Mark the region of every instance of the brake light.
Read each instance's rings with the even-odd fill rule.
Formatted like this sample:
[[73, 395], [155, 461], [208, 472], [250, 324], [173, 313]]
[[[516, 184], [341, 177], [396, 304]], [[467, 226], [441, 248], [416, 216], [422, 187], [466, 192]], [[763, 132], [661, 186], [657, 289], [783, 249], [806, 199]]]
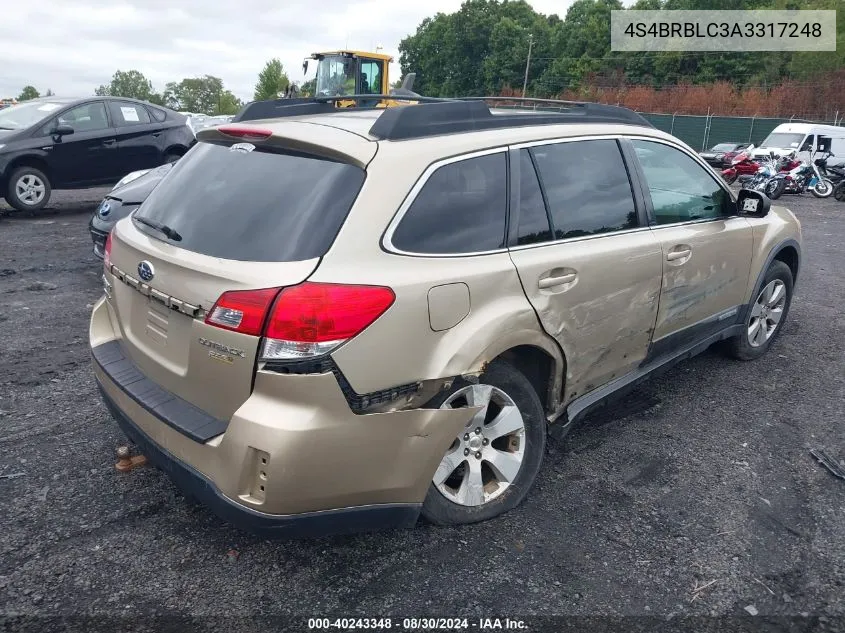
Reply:
[[108, 271], [111, 265], [111, 258], [112, 236], [112, 231], [110, 230], [107, 236], [104, 248], [104, 268]]
[[377, 286], [349, 285], [306, 282], [297, 286], [286, 288], [279, 294], [273, 306], [265, 333], [265, 340], [261, 354], [262, 360], [310, 358], [328, 353], [344, 342], [354, 337], [370, 325], [394, 303], [395, 295], [390, 288]]
[[220, 296], [206, 317], [205, 323], [220, 328], [254, 336], [260, 336], [268, 310], [274, 299], [279, 292], [280, 288], [263, 289], [225, 292]]
[[216, 127], [219, 132], [226, 135], [247, 140], [265, 140], [272, 135], [272, 131], [265, 128], [259, 128], [251, 126], [239, 125], [234, 124], [232, 125], [223, 125]]

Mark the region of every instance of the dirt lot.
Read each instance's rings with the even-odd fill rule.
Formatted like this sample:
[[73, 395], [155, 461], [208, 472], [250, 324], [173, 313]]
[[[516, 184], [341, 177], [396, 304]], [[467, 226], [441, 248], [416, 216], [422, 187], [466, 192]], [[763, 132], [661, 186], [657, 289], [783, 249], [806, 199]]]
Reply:
[[[751, 364], [728, 361], [712, 350], [646, 386], [624, 407], [581, 428], [552, 449], [533, 494], [523, 506], [501, 519], [457, 530], [419, 526], [416, 530], [299, 542], [266, 542], [230, 528], [202, 508], [190, 505], [160, 472], [147, 468], [124, 476], [113, 469], [115, 447], [124, 441], [98, 398], [89, 364], [86, 324], [91, 305], [101, 295], [101, 264], [91, 256], [86, 224], [103, 190], [56, 194], [52, 209], [36, 216], [0, 219], [0, 610], [10, 615], [122, 615], [139, 623], [152, 615], [466, 615], [744, 616], [795, 615], [800, 630], [832, 627], [845, 611], [845, 482], [834, 478], [808, 455], [809, 448], [820, 447], [845, 460], [845, 248], [845, 204], [788, 196], [784, 201], [804, 222], [806, 260], [785, 334], [767, 357]], [[220, 628], [215, 620], [193, 620], [193, 628]]]

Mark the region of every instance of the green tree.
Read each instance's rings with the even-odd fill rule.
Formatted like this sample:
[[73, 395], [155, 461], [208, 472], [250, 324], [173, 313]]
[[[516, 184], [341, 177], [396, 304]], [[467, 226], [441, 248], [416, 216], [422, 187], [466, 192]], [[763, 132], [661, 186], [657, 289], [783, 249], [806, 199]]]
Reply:
[[101, 85], [95, 90], [95, 94], [101, 96], [114, 96], [132, 98], [162, 104], [162, 97], [155, 92], [151, 82], [142, 73], [136, 70], [124, 71], [118, 70], [114, 74], [110, 83], [106, 85]]
[[288, 76], [284, 71], [283, 66], [278, 58], [273, 58], [265, 64], [264, 68], [259, 74], [257, 83], [255, 87], [254, 100], [264, 100], [275, 99], [283, 96], [290, 83]]
[[209, 75], [203, 77], [185, 78], [178, 82], [169, 82], [166, 86], [161, 100], [164, 106], [177, 110], [208, 114], [235, 114], [243, 103], [232, 93], [224, 88], [222, 79]]
[[309, 97], [314, 95], [316, 88], [316, 78], [310, 80], [305, 82], [300, 86], [299, 91], [299, 95], [302, 97]]
[[23, 89], [21, 93], [16, 100], [21, 101], [25, 101], [38, 98], [40, 97], [40, 94], [36, 88], [30, 85], [26, 85]]

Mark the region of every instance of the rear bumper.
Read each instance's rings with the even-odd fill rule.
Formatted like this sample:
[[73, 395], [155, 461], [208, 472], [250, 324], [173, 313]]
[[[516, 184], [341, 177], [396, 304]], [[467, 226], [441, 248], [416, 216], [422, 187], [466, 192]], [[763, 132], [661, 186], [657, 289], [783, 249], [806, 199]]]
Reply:
[[150, 362], [119, 335], [121, 329], [109, 302], [102, 298], [94, 307], [90, 328], [94, 373], [109, 409], [128, 436], [185, 491], [200, 499], [223, 518], [248, 530], [294, 536], [311, 536], [414, 525], [435, 472], [448, 447], [476, 412], [472, 409], [415, 409], [363, 414], [353, 412], [332, 373], [290, 375], [258, 370], [252, 392], [229, 419], [217, 420], [148, 377], [138, 363]]
[[154, 465], [164, 471], [181, 491], [194, 498], [214, 512], [217, 516], [239, 528], [264, 536], [295, 538], [313, 538], [335, 534], [368, 531], [390, 528], [409, 528], [414, 526], [418, 518], [421, 504], [379, 504], [288, 515], [271, 515], [256, 511], [235, 502], [223, 495], [213, 482], [191, 466], [181, 461], [157, 444], [118, 407], [102, 386], [98, 385], [104, 402], [120, 428]]

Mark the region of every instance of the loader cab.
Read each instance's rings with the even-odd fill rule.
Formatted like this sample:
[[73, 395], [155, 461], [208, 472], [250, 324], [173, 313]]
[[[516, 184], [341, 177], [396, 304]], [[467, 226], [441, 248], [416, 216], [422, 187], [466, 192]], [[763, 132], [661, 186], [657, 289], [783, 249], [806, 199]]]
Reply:
[[[303, 62], [303, 69], [306, 74], [311, 60], [316, 60], [317, 65], [315, 97], [329, 97], [360, 94], [389, 94], [388, 67], [393, 57], [374, 53], [366, 53], [354, 51], [334, 51], [336, 52], [315, 53]], [[351, 102], [338, 102], [340, 107], [349, 107], [355, 104]], [[374, 100], [372, 104], [361, 102], [362, 106], [375, 106], [379, 100]]]

